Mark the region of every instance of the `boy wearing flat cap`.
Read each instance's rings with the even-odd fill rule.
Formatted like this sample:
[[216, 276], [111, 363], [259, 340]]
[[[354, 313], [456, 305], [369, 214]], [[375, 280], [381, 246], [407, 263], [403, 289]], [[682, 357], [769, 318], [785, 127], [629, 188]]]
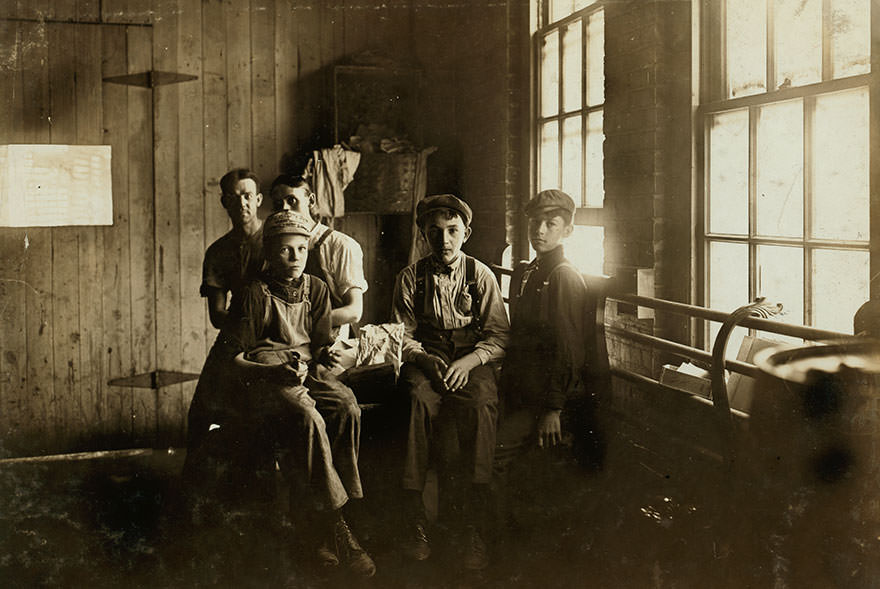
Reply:
[[516, 456], [534, 446], [545, 449], [554, 447], [562, 441], [563, 424], [566, 420], [571, 401], [576, 400], [583, 395], [582, 375], [585, 359], [584, 313], [587, 291], [581, 274], [564, 256], [562, 241], [572, 233], [575, 204], [567, 194], [559, 190], [546, 190], [540, 192], [526, 204], [525, 214], [528, 218], [528, 236], [536, 255], [535, 259], [515, 271], [511, 281], [511, 336], [502, 370], [501, 387], [506, 404], [499, 428], [495, 460], [497, 473], [502, 474]]
[[234, 299], [227, 322], [219, 337], [225, 347], [225, 354], [235, 365], [240, 378], [233, 394], [227, 401], [235, 413], [219, 427], [237, 427], [251, 437], [257, 448], [279, 446], [288, 453], [289, 460], [282, 460], [282, 468], [307, 495], [305, 502], [298, 493], [290, 506], [303, 505], [308, 510], [318, 540], [317, 555], [323, 565], [345, 564], [358, 575], [369, 577], [375, 572], [375, 564], [354, 536], [342, 515], [341, 508], [349, 499], [363, 497], [358, 468], [360, 409], [353, 392], [330, 373], [328, 347], [331, 343], [330, 298], [328, 286], [318, 278], [304, 273], [311, 225], [310, 219], [291, 211], [281, 211], [271, 215], [264, 223], [263, 235], [266, 269]]
[[403, 269], [397, 277], [392, 306], [392, 319], [406, 326], [400, 382], [412, 399], [403, 482], [407, 497], [407, 513], [410, 523], [404, 549], [408, 556], [421, 561], [428, 558], [431, 552], [422, 497], [430, 454], [441, 478], [441, 494], [449, 493], [452, 480], [460, 480], [466, 535], [462, 561], [465, 568], [474, 570], [486, 568], [488, 559], [483, 532], [494, 453], [498, 404], [497, 386], [492, 364], [503, 358], [509, 327], [499, 288], [490, 268], [460, 251], [471, 232], [472, 209], [463, 201], [452, 195], [433, 195], [417, 204], [417, 225], [430, 248], [430, 255]]

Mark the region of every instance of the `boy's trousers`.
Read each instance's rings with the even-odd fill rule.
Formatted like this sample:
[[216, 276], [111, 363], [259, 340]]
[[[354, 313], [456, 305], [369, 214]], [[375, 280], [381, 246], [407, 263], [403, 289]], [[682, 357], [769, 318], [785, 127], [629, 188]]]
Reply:
[[419, 491], [423, 490], [430, 457], [434, 459], [440, 474], [460, 473], [474, 483], [490, 483], [495, 446], [498, 408], [497, 387], [493, 368], [489, 365], [480, 365], [470, 371], [467, 384], [458, 391], [438, 392], [420, 368], [407, 362], [401, 369], [400, 382], [411, 398], [411, 408], [403, 482], [404, 489]]

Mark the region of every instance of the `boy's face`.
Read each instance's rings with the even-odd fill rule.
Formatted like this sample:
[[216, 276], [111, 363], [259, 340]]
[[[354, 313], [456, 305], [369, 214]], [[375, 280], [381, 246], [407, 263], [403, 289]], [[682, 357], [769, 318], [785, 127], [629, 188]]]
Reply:
[[271, 194], [273, 211], [290, 210], [298, 213], [304, 216], [311, 218], [310, 209], [310, 205], [314, 203], [315, 196], [306, 187], [302, 186], [294, 188], [286, 185], [278, 185], [273, 189]]
[[248, 178], [237, 181], [232, 193], [224, 193], [221, 197], [221, 201], [234, 225], [245, 225], [253, 221], [257, 218], [257, 211], [262, 201], [262, 195], [257, 190], [255, 180]]
[[449, 219], [443, 211], [437, 211], [428, 215], [424, 221], [422, 231], [434, 257], [445, 264], [449, 264], [457, 258], [463, 244], [469, 237], [471, 233], [470, 227], [466, 227], [461, 217], [457, 215], [451, 215]]
[[563, 239], [567, 237], [572, 233], [573, 225], [566, 223], [563, 217], [553, 211], [548, 211], [529, 218], [528, 227], [529, 240], [533, 248], [538, 254], [542, 254], [551, 251], [557, 247]]
[[271, 237], [266, 245], [265, 254], [270, 273], [275, 279], [286, 280], [298, 278], [303, 274], [308, 254], [308, 236], [292, 234], [282, 234]]

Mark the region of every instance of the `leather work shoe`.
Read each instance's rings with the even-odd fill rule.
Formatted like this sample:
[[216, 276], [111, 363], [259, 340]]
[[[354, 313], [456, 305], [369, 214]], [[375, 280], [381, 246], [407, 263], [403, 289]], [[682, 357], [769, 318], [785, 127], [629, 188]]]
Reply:
[[418, 561], [424, 561], [430, 556], [431, 552], [430, 544], [427, 535], [424, 522], [419, 521], [414, 524], [410, 530], [410, 534], [401, 547], [404, 554], [411, 559]]
[[319, 546], [316, 553], [318, 564], [325, 567], [336, 567], [339, 563], [339, 559], [333, 544], [326, 542]]
[[335, 525], [335, 533], [337, 553], [340, 561], [346, 564], [351, 571], [359, 576], [366, 577], [371, 577], [375, 574], [376, 568], [374, 562], [367, 552], [361, 547], [345, 520], [340, 518]]
[[467, 570], [477, 571], [485, 569], [489, 563], [487, 547], [479, 532], [475, 526], [467, 526], [467, 536], [463, 561], [464, 568]]

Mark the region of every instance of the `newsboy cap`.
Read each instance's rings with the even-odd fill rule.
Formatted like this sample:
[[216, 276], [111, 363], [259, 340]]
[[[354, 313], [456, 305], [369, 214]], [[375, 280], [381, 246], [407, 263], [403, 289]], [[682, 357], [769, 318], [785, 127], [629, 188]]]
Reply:
[[263, 239], [266, 240], [274, 236], [284, 234], [291, 234], [309, 236], [312, 223], [304, 216], [298, 213], [288, 210], [283, 210], [274, 213], [267, 218], [263, 226]]
[[466, 226], [470, 225], [472, 218], [472, 210], [466, 202], [451, 194], [429, 195], [417, 203], [416, 214], [416, 220], [417, 224], [421, 225], [423, 218], [428, 214], [436, 210], [444, 208], [453, 210], [458, 213], [463, 217]]
[[549, 210], [563, 210], [567, 212], [569, 216], [573, 216], [575, 209], [575, 204], [572, 198], [563, 191], [555, 189], [549, 189], [540, 192], [525, 205], [524, 211], [527, 216], [532, 217]]

